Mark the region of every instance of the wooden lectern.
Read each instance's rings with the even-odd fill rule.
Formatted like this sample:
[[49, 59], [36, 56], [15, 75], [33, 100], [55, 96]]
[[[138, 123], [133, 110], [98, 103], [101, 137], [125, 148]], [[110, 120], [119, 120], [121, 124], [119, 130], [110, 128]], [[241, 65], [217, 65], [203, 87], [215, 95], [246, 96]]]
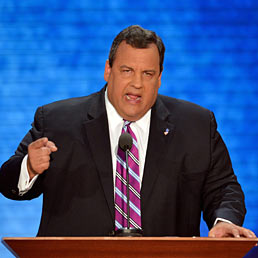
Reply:
[[230, 238], [182, 237], [36, 237], [34, 238], [3, 238], [2, 242], [16, 257], [35, 258], [45, 257], [49, 258], [64, 257], [71, 257], [75, 258], [83, 257], [100, 258], [113, 257], [126, 258], [130, 257], [135, 258], [154, 257], [161, 258], [165, 257], [190, 258], [224, 258], [229, 257], [235, 258], [242, 257], [253, 247], [257, 244], [258, 238], [253, 239], [239, 238]]

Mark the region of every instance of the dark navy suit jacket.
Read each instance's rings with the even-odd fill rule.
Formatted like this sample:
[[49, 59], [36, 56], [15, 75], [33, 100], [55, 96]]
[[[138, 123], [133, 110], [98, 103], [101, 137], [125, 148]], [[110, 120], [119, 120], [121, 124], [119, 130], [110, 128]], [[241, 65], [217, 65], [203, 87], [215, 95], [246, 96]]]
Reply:
[[[104, 100], [104, 88], [101, 91], [86, 97], [76, 98], [60, 101], [38, 108], [32, 128], [21, 142], [15, 154], [2, 167], [0, 171], [0, 190], [6, 197], [18, 200], [35, 198], [43, 192], [43, 205], [42, 216], [38, 236], [104, 236], [112, 234], [114, 230], [114, 190], [111, 153], [107, 117]], [[152, 109], [150, 129], [141, 193], [142, 224], [144, 236], [199, 236], [199, 230], [201, 211], [210, 229], [217, 217], [227, 219], [240, 226], [243, 222], [245, 214], [244, 196], [232, 169], [231, 162], [226, 148], [217, 130], [216, 122], [212, 112], [192, 103], [164, 96], [158, 95], [156, 102]], [[33, 141], [43, 136], [47, 137], [57, 145], [58, 151], [51, 154], [51, 164], [48, 170], [39, 176], [31, 190], [23, 196], [19, 196], [17, 187], [22, 159], [27, 153], [27, 147]], [[169, 134], [163, 134], [168, 128]]]

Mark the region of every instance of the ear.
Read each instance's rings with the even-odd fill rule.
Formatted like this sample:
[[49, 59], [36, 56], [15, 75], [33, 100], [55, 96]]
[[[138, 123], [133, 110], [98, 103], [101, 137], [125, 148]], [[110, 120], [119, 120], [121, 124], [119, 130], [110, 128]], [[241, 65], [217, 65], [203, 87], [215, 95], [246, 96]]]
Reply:
[[108, 82], [110, 74], [111, 74], [111, 68], [109, 64], [109, 60], [106, 60], [105, 67], [104, 75], [104, 79], [107, 83]]
[[159, 84], [159, 88], [161, 86], [161, 82], [162, 72], [161, 72], [158, 78]]

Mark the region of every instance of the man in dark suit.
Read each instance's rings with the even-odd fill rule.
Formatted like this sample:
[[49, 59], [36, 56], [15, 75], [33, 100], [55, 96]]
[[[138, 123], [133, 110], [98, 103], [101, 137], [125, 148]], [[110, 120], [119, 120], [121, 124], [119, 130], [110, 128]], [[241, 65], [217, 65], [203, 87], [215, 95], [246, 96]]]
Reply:
[[113, 235], [115, 228], [114, 188], [118, 139], [125, 119], [130, 121], [139, 143], [139, 151], [141, 191], [141, 226], [145, 236], [199, 236], [201, 210], [210, 229], [209, 236], [218, 237], [234, 236], [255, 237], [252, 231], [241, 227], [245, 214], [244, 195], [233, 171], [227, 150], [216, 128], [216, 122], [212, 112], [194, 104], [157, 94], [161, 83], [161, 79], [165, 49], [161, 39], [153, 32], [144, 29], [139, 26], [130, 26], [118, 34], [111, 47], [109, 59], [106, 63], [104, 75], [107, 84], [101, 91], [86, 97], [76, 98], [60, 101], [38, 108], [32, 128], [21, 142], [15, 154], [2, 167], [0, 173], [0, 190], [6, 197], [17, 200], [32, 199], [43, 193], [43, 210], [38, 236], [98, 236]]

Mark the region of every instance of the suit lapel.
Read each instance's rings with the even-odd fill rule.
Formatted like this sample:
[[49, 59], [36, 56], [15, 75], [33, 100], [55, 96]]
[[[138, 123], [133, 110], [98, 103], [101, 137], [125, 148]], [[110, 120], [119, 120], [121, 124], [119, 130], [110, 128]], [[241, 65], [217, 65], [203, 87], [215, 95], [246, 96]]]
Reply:
[[144, 171], [141, 191], [141, 195], [142, 209], [146, 205], [156, 179], [159, 173], [160, 173], [161, 159], [168, 147], [168, 145], [171, 141], [173, 137], [175, 129], [175, 125], [173, 123], [169, 112], [162, 102], [158, 96], [156, 103], [152, 109], [148, 146], [146, 155]]
[[84, 126], [89, 144], [92, 151], [93, 157], [98, 170], [100, 179], [106, 199], [110, 212], [112, 218], [114, 221], [114, 197], [113, 174], [112, 163], [110, 143], [109, 134], [108, 123], [105, 105], [104, 94], [105, 88], [99, 94], [99, 96], [95, 97], [92, 101], [91, 107], [87, 115], [87, 121], [84, 122]]

